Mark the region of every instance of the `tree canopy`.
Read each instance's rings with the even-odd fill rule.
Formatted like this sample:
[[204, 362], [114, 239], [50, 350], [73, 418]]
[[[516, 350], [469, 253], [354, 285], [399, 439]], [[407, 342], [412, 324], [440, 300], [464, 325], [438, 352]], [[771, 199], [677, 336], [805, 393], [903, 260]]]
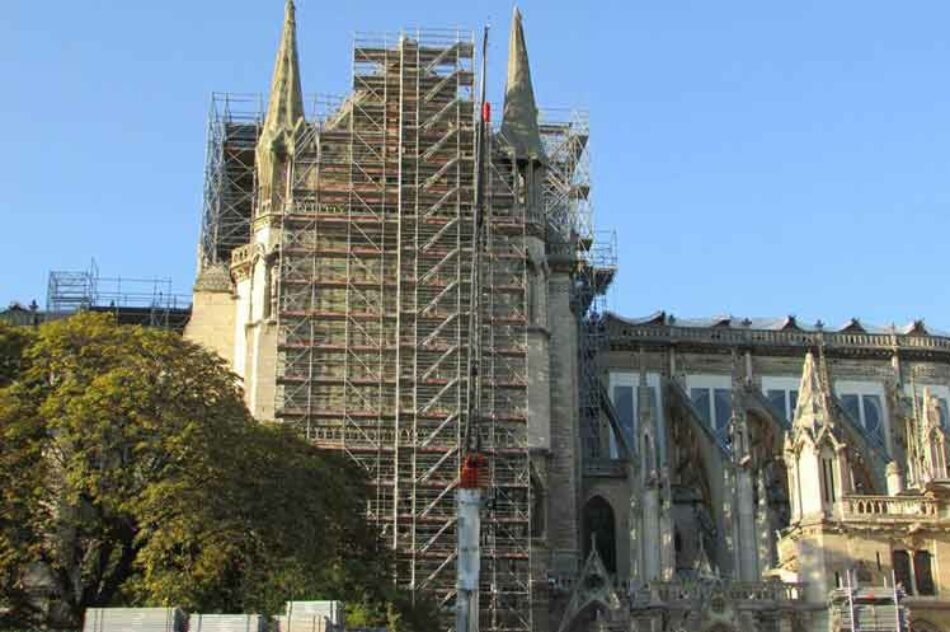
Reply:
[[416, 631], [434, 626], [431, 604], [415, 603], [391, 583], [391, 558], [365, 517], [367, 486], [359, 468], [344, 456], [321, 451], [280, 426], [255, 423], [244, 406], [239, 385], [220, 359], [169, 331], [115, 325], [106, 315], [80, 314], [27, 332], [0, 324], [0, 594], [9, 622], [73, 626], [87, 607], [115, 605], [178, 605], [197, 612], [278, 612], [288, 599], [341, 599], [347, 602], [350, 625], [386, 625]]

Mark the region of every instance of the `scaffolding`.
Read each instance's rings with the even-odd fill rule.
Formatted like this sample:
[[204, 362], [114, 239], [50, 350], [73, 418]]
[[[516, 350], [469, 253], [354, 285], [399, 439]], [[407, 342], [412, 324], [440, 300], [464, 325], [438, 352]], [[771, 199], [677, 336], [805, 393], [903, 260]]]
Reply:
[[576, 262], [572, 300], [573, 309], [578, 318], [578, 402], [583, 458], [601, 458], [604, 401], [607, 396], [598, 372], [597, 356], [604, 348], [607, 338], [603, 316], [606, 310], [607, 290], [616, 275], [616, 232], [594, 230], [589, 141], [589, 117], [585, 111], [548, 109], [541, 112], [539, 128], [547, 159], [544, 183], [543, 205], [547, 229], [549, 250], [573, 258]]
[[[249, 93], [219, 93], [212, 93], [208, 124], [201, 227], [199, 239], [199, 268], [203, 269], [210, 265], [230, 265], [232, 250], [248, 243], [251, 233], [251, 224], [257, 193], [256, 149], [265, 114], [264, 95]], [[341, 99], [332, 95], [312, 94], [305, 97], [305, 109], [309, 118], [322, 120], [339, 108]]]
[[[471, 35], [455, 31], [418, 31], [397, 36], [356, 35], [353, 50], [352, 93], [328, 114], [311, 118], [298, 130], [290, 173], [290, 194], [281, 213], [278, 294], [277, 416], [323, 448], [345, 451], [364, 468], [373, 486], [367, 514], [397, 553], [397, 582], [435, 597], [449, 613], [454, 606], [456, 545], [455, 489], [458, 484], [461, 436], [468, 409], [466, 359], [473, 350], [468, 343], [474, 190], [474, 43]], [[492, 162], [487, 197], [487, 248], [482, 274], [483, 372], [480, 379], [482, 448], [489, 460], [489, 502], [483, 526], [480, 620], [484, 629], [528, 631], [531, 627], [529, 466], [527, 436], [527, 360], [525, 212], [515, 193], [514, 169], [499, 156]]]
[[255, 150], [263, 119], [263, 105], [261, 95], [213, 93], [208, 120], [204, 194], [199, 252], [199, 266], [202, 270], [209, 265], [217, 263], [229, 264], [232, 249], [247, 244], [250, 234], [250, 225], [254, 200], [256, 176], [255, 163]]
[[[346, 98], [311, 97], [306, 100], [307, 120], [298, 130], [279, 227], [281, 235], [276, 280], [278, 330], [276, 415], [323, 448], [345, 451], [364, 468], [373, 486], [367, 513], [397, 553], [397, 579], [403, 586], [433, 595], [448, 612], [454, 607], [456, 546], [454, 493], [459, 473], [461, 435], [467, 415], [470, 294], [475, 141], [474, 43], [470, 33], [428, 30], [394, 35], [356, 35], [353, 48], [352, 91]], [[573, 307], [578, 319], [580, 422], [586, 445], [594, 444], [605, 392], [596, 373], [595, 357], [605, 340], [602, 322], [606, 290], [616, 270], [615, 234], [595, 234], [592, 221], [587, 114], [576, 110], [544, 110], [538, 119], [545, 155], [539, 205], [526, 195], [527, 183], [502, 147], [491, 150], [486, 196], [488, 226], [481, 287], [483, 372], [480, 379], [481, 445], [489, 460], [489, 498], [483, 524], [480, 625], [493, 630], [531, 629], [529, 454], [527, 436], [527, 230], [541, 226], [549, 254], [566, 256], [575, 263]], [[261, 96], [217, 94], [212, 98], [200, 254], [200, 267], [230, 262], [232, 250], [248, 243], [253, 216], [271, 209], [256, 209], [255, 148], [264, 116]]]
[[599, 355], [607, 349], [608, 338], [604, 316], [607, 310], [607, 290], [617, 272], [616, 249], [616, 233], [612, 231], [597, 232], [579, 264], [575, 280], [575, 293], [573, 297], [576, 312], [579, 316], [578, 348], [579, 412], [579, 422], [582, 444], [582, 458], [586, 462], [604, 458], [603, 448], [606, 444], [603, 434], [611, 431], [604, 415], [609, 406], [609, 395], [602, 379], [598, 361]]
[[834, 589], [829, 594], [829, 608], [831, 619], [830, 629], [836, 632], [906, 632], [909, 628], [909, 619], [907, 610], [903, 603], [904, 593], [898, 586], [859, 586], [851, 584], [851, 575], [849, 571], [846, 586]]
[[190, 313], [190, 301], [188, 296], [172, 293], [172, 281], [167, 278], [130, 278], [101, 276], [96, 261], [92, 260], [88, 269], [80, 271], [50, 271], [48, 281], [46, 303], [46, 318], [59, 318], [82, 310], [112, 313], [121, 324], [138, 324], [157, 327], [182, 329]]
[[546, 108], [539, 113], [539, 130], [547, 161], [543, 189], [543, 208], [549, 231], [548, 242], [569, 249], [569, 255], [587, 259], [595, 234], [593, 223], [593, 212], [590, 195], [591, 187], [589, 140], [589, 114], [583, 110]]

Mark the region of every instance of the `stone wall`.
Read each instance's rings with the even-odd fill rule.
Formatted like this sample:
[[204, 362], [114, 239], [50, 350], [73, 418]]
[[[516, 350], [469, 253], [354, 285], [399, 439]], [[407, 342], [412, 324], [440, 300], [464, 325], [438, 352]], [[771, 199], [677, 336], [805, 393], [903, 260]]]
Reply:
[[235, 319], [235, 300], [230, 290], [196, 290], [193, 295], [192, 314], [184, 332], [184, 338], [197, 343], [226, 360], [230, 369], [233, 362]]

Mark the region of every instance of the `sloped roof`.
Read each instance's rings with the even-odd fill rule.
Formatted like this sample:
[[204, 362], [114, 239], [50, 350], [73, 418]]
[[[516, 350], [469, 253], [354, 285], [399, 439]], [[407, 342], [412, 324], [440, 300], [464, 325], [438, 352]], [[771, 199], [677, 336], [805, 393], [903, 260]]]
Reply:
[[793, 315], [775, 318], [761, 317], [742, 317], [725, 314], [696, 318], [681, 318], [664, 311], [659, 311], [640, 317], [625, 317], [609, 311], [605, 316], [630, 325], [651, 325], [690, 328], [721, 328], [762, 330], [773, 331], [794, 330], [806, 332], [815, 332], [819, 331], [882, 334], [927, 335], [950, 337], [950, 333], [942, 332], [926, 326], [923, 320], [917, 319], [903, 326], [890, 325], [882, 326], [868, 324], [856, 318], [852, 318], [837, 327], [827, 327], [820, 321], [813, 324], [802, 323]]

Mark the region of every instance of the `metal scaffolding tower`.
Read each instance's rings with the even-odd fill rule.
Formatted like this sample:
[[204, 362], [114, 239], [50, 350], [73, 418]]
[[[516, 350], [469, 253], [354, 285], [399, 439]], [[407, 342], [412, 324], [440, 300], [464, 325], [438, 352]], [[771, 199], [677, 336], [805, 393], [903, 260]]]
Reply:
[[[419, 31], [394, 37], [356, 36], [353, 53], [353, 91], [332, 114], [307, 121], [297, 135], [290, 173], [290, 196], [281, 215], [277, 313], [279, 326], [276, 416], [290, 423], [321, 447], [344, 451], [364, 467], [375, 489], [367, 512], [397, 552], [397, 581], [436, 597], [449, 613], [454, 605], [456, 544], [455, 490], [459, 478], [461, 433], [466, 417], [468, 339], [474, 191], [474, 44], [471, 36], [455, 31]], [[530, 630], [529, 485], [527, 422], [526, 254], [524, 205], [516, 201], [511, 167], [499, 157], [492, 166], [488, 194], [486, 254], [482, 274], [482, 418], [478, 424], [489, 465], [489, 505], [483, 521], [481, 626], [493, 630]]]
[[205, 181], [201, 231], [199, 243], [199, 265], [202, 269], [208, 265], [216, 263], [230, 264], [230, 251], [248, 242], [255, 192], [255, 150], [263, 119], [263, 105], [260, 95], [249, 95], [214, 93], [212, 99], [208, 122], [208, 142], [206, 152]]
[[606, 342], [606, 334], [603, 317], [606, 310], [607, 290], [617, 271], [616, 233], [595, 231], [592, 205], [588, 114], [582, 110], [548, 110], [542, 112], [540, 130], [548, 161], [545, 173], [543, 204], [548, 230], [548, 247], [576, 259], [572, 300], [578, 320], [579, 419], [584, 458], [600, 458], [602, 416], [607, 395], [598, 372], [596, 358]]

